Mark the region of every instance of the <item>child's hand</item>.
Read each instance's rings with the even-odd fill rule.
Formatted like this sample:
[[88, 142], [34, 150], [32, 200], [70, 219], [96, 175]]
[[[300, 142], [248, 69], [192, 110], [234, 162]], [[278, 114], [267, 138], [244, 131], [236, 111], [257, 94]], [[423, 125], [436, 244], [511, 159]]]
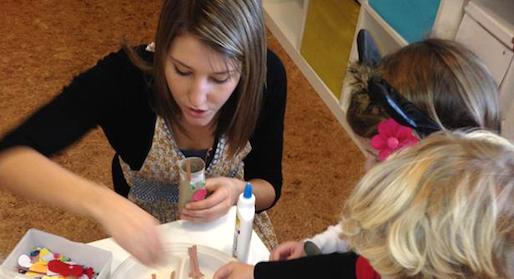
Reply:
[[223, 266], [214, 274], [213, 279], [254, 279], [253, 272], [254, 274], [254, 267], [255, 266], [241, 263], [233, 262]]
[[280, 261], [294, 259], [306, 256], [304, 249], [304, 245], [303, 241], [288, 241], [279, 245], [271, 252], [270, 259], [272, 261]]
[[209, 193], [206, 199], [189, 203], [185, 205], [185, 207], [181, 212], [181, 219], [193, 222], [202, 223], [212, 221], [226, 214], [230, 208], [232, 206], [236, 203], [239, 195], [241, 193], [244, 186], [244, 182], [238, 179], [223, 177], [207, 178], [205, 187]]

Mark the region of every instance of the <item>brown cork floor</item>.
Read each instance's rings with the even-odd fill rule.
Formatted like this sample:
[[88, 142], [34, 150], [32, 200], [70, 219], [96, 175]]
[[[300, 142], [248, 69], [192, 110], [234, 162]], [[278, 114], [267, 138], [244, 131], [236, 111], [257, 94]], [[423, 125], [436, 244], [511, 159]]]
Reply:
[[[134, 44], [151, 41], [155, 28], [161, 0], [138, 1], [134, 0], [85, 0], [61, 1], [53, 0], [31, 1], [1, 0], [0, 5], [0, 130], [1, 135], [24, 119], [31, 112], [54, 96], [75, 75], [93, 65], [99, 58], [119, 48], [120, 42], [124, 37]], [[281, 200], [270, 212], [280, 241], [303, 238], [322, 230], [328, 225], [336, 222], [345, 197], [362, 173], [362, 156], [341, 127], [302, 74], [273, 37], [269, 36], [270, 47], [281, 57], [286, 66], [289, 82], [285, 129], [285, 147], [283, 159], [284, 183]], [[74, 215], [51, 206], [40, 204], [0, 191], [0, 255], [5, 257], [29, 228], [36, 228], [60, 235], [76, 241], [88, 242], [107, 237], [100, 226], [90, 219]], [[112, 187], [110, 172], [110, 161], [113, 153], [100, 130], [95, 130], [78, 143], [55, 158], [63, 166], [79, 174]], [[45, 195], [45, 190], [41, 189], [38, 195]]]

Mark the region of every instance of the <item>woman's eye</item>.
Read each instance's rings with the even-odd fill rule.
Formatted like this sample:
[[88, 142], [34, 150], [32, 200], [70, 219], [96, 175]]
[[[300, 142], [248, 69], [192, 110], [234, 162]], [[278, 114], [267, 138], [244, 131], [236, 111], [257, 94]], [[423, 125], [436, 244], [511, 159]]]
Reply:
[[185, 71], [181, 71], [178, 67], [174, 66], [175, 72], [179, 75], [183, 76], [187, 76], [191, 75], [191, 72]]
[[211, 77], [211, 80], [216, 83], [221, 84], [227, 82], [230, 78], [230, 76], [227, 76], [223, 78]]

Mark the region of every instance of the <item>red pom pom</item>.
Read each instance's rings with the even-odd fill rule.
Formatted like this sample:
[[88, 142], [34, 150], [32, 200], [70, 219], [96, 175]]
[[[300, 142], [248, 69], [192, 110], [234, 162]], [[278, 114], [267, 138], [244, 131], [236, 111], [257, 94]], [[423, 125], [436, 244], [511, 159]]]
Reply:
[[208, 191], [204, 188], [200, 188], [202, 189], [199, 189], [194, 193], [192, 197], [192, 201], [199, 201], [205, 199], [208, 193]]
[[74, 265], [65, 263], [58, 260], [51, 260], [48, 264], [48, 269], [53, 272], [57, 273], [60, 275], [65, 277], [70, 276], [79, 277], [83, 275], [84, 273], [83, 267], [79, 265]]

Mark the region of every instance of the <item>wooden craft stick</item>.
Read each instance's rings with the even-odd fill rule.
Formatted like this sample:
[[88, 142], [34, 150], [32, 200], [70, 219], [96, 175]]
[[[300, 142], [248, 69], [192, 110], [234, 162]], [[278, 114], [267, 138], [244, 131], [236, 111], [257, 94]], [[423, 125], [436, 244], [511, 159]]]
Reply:
[[175, 279], [175, 271], [172, 271], [170, 275], [170, 279]]
[[198, 246], [194, 245], [192, 247], [188, 248], [188, 251], [190, 259], [190, 272], [189, 276], [194, 279], [199, 279], [203, 278], [204, 274], [202, 274], [200, 270], [199, 265], [197, 254], [197, 247]]
[[152, 278], [152, 279], [156, 279], [156, 274], [151, 274]]

